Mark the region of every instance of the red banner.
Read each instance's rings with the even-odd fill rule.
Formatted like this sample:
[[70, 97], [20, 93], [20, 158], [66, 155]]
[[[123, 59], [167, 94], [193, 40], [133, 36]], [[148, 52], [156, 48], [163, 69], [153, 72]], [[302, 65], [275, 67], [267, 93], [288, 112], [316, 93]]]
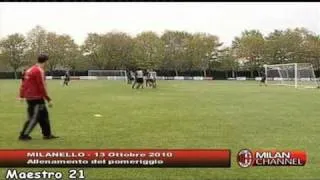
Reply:
[[99, 167], [104, 168], [127, 167], [138, 168], [161, 167], [182, 167], [180, 168], [189, 167], [223, 167], [227, 168], [231, 166], [231, 154], [230, 150], [221, 149], [223, 150], [195, 149], [190, 150], [182, 149], [174, 149], [170, 150], [164, 149], [145, 149], [139, 150], [135, 149], [117, 150], [110, 149], [100, 150], [51, 150], [53, 149], [45, 150], [39, 150], [31, 149], [29, 150], [0, 150], [0, 167], [87, 167]]

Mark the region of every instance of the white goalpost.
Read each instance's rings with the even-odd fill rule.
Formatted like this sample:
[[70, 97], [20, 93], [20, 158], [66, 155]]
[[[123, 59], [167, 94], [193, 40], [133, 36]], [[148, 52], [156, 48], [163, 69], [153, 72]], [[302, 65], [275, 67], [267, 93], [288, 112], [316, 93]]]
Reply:
[[318, 81], [315, 75], [313, 67], [311, 63], [292, 63], [288, 64], [280, 64], [268, 65], [264, 65], [265, 68], [266, 82], [269, 85], [279, 85], [292, 86], [296, 88], [300, 87], [305, 88], [317, 88], [319, 85]]
[[122, 80], [127, 81], [127, 74], [126, 70], [88, 70], [88, 76], [94, 76], [98, 79], [115, 80]]

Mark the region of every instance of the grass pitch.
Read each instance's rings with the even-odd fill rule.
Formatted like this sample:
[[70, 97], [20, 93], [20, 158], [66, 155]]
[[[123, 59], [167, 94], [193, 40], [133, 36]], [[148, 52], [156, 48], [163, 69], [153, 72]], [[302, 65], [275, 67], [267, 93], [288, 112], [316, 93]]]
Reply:
[[[147, 89], [133, 90], [129, 85], [119, 81], [72, 81], [70, 87], [61, 87], [61, 81], [48, 81], [49, 94], [53, 97], [54, 107], [50, 111], [53, 133], [62, 137], [60, 139], [43, 142], [38, 125], [31, 135], [35, 139], [29, 142], [21, 142], [16, 139], [25, 119], [25, 104], [16, 100], [18, 92], [19, 81], [0, 80], [0, 147], [4, 149], [21, 148], [57, 148], [61, 149], [66, 148], [230, 148], [232, 152], [232, 165], [230, 169], [213, 168], [171, 169], [160, 168], [140, 169], [111, 169], [107, 168], [93, 169], [85, 169], [87, 179], [142, 180], [156, 180], [229, 179], [248, 179], [252, 180], [287, 179], [316, 179], [320, 177], [319, 165], [320, 129], [320, 91], [315, 89], [297, 89], [285, 87], [259, 87], [256, 82], [198, 81], [159, 81], [157, 89]], [[245, 148], [255, 149], [304, 150], [309, 154], [306, 167], [260, 167], [241, 169], [236, 162], [236, 155], [239, 150]], [[0, 173], [0, 179], [4, 179], [5, 168]], [[56, 169], [66, 173], [69, 169]], [[94, 114], [101, 114], [103, 117], [94, 117]]]

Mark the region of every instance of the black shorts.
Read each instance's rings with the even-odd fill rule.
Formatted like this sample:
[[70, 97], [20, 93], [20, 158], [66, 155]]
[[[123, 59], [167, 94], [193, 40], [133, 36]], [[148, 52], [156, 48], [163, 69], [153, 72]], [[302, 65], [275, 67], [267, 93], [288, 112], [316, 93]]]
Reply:
[[147, 79], [148, 82], [154, 83], [156, 81], [153, 79]]
[[143, 78], [137, 78], [137, 83], [143, 83], [144, 79], [143, 81]]
[[263, 83], [265, 83], [266, 79], [267, 78], [262, 78], [260, 82]]

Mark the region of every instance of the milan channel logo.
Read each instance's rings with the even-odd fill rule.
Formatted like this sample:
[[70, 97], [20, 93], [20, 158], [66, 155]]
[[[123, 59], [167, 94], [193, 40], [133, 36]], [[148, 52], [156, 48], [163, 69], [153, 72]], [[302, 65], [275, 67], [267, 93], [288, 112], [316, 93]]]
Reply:
[[246, 168], [252, 165], [253, 161], [253, 155], [251, 151], [247, 149], [242, 149], [244, 150], [239, 151], [237, 158], [238, 164], [240, 167], [245, 168]]

